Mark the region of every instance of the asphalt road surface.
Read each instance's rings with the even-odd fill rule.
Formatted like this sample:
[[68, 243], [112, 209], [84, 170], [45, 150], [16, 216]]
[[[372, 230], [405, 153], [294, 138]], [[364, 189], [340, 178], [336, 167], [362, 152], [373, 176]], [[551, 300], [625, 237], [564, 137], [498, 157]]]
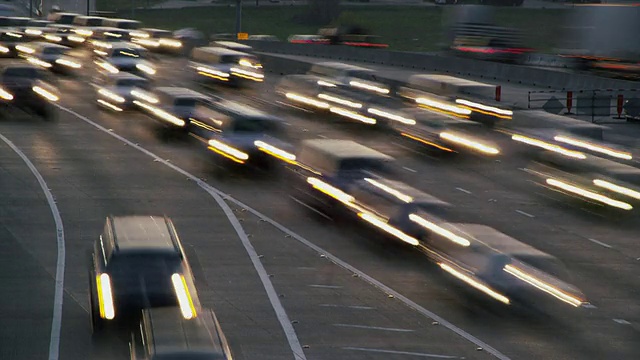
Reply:
[[[275, 77], [253, 89], [199, 88], [185, 73], [184, 59], [162, 58], [158, 84], [188, 86], [267, 110], [284, 118], [294, 141], [317, 137], [353, 139], [396, 157], [403, 180], [454, 205], [450, 220], [486, 224], [562, 259], [594, 306], [576, 313], [562, 306], [553, 315], [511, 310], [471, 298], [452, 280], [444, 276], [420, 254], [357, 228], [314, 214], [292, 201], [279, 176], [220, 172], [211, 155], [193, 138], [168, 132], [143, 114], [131, 112], [117, 114], [98, 110], [89, 85], [90, 69], [79, 78], [60, 78], [63, 99], [57, 122], [47, 122], [16, 115], [0, 121], [0, 220], [2, 276], [0, 359], [119, 359], [128, 356], [128, 335], [125, 330], [97, 340], [89, 334], [87, 256], [107, 214], [166, 214], [173, 218], [193, 266], [202, 303], [215, 309], [237, 359], [410, 359], [414, 358], [479, 359], [496, 357], [504, 359], [637, 359], [640, 355], [640, 296], [638, 224], [631, 220], [597, 213], [538, 188], [520, 169], [528, 165], [527, 157], [505, 146], [505, 155], [493, 160], [463, 155], [455, 159], [436, 157], [379, 131], [371, 131], [285, 106], [271, 90]], [[60, 242], [64, 241], [64, 284], [59, 278]], [[58, 209], [64, 229], [63, 238], [54, 220], [52, 207]], [[57, 319], [56, 288], [62, 290], [62, 311]], [[225, 212], [212, 194], [222, 193], [230, 212]], [[504, 145], [499, 133], [492, 136]], [[34, 165], [30, 168], [21, 155]]]

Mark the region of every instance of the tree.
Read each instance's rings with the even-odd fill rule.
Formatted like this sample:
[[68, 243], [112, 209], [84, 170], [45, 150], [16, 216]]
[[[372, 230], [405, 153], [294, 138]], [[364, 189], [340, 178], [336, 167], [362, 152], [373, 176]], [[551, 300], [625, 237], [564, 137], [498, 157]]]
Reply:
[[310, 14], [310, 20], [316, 24], [325, 25], [330, 23], [338, 17], [340, 13], [340, 0], [309, 0]]

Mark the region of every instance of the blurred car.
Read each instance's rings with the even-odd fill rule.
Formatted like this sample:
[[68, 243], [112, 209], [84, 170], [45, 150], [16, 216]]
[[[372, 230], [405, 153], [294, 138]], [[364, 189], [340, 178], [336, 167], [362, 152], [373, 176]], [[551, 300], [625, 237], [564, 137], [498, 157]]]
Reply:
[[14, 62], [0, 63], [0, 103], [3, 113], [16, 109], [35, 114], [47, 120], [55, 119], [56, 109], [52, 104], [60, 100], [59, 90], [54, 86], [54, 81], [49, 74], [37, 66], [22, 62]]
[[146, 49], [135, 44], [123, 42], [116, 42], [112, 43], [108, 43], [108, 48], [101, 50], [93, 50], [98, 56], [95, 62], [98, 67], [111, 73], [127, 72], [150, 79], [156, 75], [157, 71], [155, 65], [146, 59]]
[[36, 38], [41, 38], [44, 29], [52, 24], [52, 22], [45, 20], [32, 19], [23, 27], [21, 29], [27, 37]]
[[108, 49], [111, 43], [122, 42], [128, 42], [130, 39], [129, 30], [100, 26], [102, 27], [96, 27], [91, 29], [92, 33], [91, 37], [87, 39], [90, 47], [94, 52], [103, 50]]
[[280, 161], [294, 161], [295, 157], [291, 152], [291, 146], [288, 142], [286, 132], [280, 118], [255, 109], [245, 104], [225, 100], [221, 100], [205, 104], [199, 104], [194, 114], [190, 119], [190, 132], [198, 139], [205, 144], [211, 152], [217, 154], [223, 165], [244, 164], [259, 168], [270, 169]]
[[136, 90], [131, 92], [135, 98], [134, 102], [139, 108], [157, 120], [164, 124], [183, 129], [188, 129], [191, 118], [196, 116], [196, 110], [199, 104], [209, 103], [211, 98], [193, 90], [187, 88], [177, 87], [157, 87], [149, 91], [144, 91]]
[[148, 216], [108, 216], [103, 231], [94, 243], [89, 272], [90, 307], [92, 328], [95, 334], [118, 319], [125, 321], [138, 318], [142, 309], [171, 306], [178, 306], [183, 319], [195, 319], [201, 309], [190, 266], [172, 221], [168, 217]]
[[82, 36], [76, 34], [72, 31], [73, 27], [71, 25], [55, 24], [49, 24], [48, 26], [42, 29], [42, 33], [41, 37], [45, 40], [49, 42], [72, 47], [78, 47], [82, 45], [86, 42], [86, 38]]
[[196, 79], [200, 81], [212, 81], [220, 83], [228, 84], [232, 86], [242, 86], [254, 82], [262, 82], [264, 79], [264, 74], [262, 66], [257, 58], [253, 55], [219, 47], [200, 47], [194, 49], [191, 53], [190, 66], [196, 75]]
[[219, 47], [249, 54], [253, 52], [253, 48], [251, 46], [244, 44], [236, 42], [230, 41], [214, 41], [209, 43], [210, 48], [211, 47]]
[[168, 53], [181, 53], [183, 50], [182, 40], [176, 39], [171, 31], [162, 29], [150, 28], [142, 28], [135, 32], [130, 32], [131, 41], [148, 49], [147, 50]]
[[319, 62], [313, 64], [308, 74], [325, 77], [327, 81], [355, 90], [367, 93], [383, 96], [388, 96], [391, 92], [390, 86], [384, 83], [377, 78], [375, 70], [363, 67], [337, 62]]
[[73, 28], [72, 31], [78, 35], [85, 37], [91, 37], [93, 34], [93, 28], [97, 27], [101, 27], [106, 18], [94, 16], [79, 16], [75, 17], [72, 23]]
[[29, 41], [25, 34], [15, 30], [5, 29], [0, 31], [0, 57], [15, 57], [19, 54], [16, 49], [16, 46], [23, 44]]
[[139, 21], [130, 19], [114, 18], [106, 18], [103, 22], [103, 26], [129, 30], [135, 30], [139, 29], [143, 24]]
[[320, 35], [290, 35], [287, 40], [289, 43], [298, 44], [321, 44], [326, 45], [330, 44], [330, 40], [325, 37]]
[[32, 64], [37, 65], [55, 72], [66, 74], [73, 74], [78, 72], [82, 67], [81, 61], [69, 54], [70, 47], [44, 42], [29, 42], [31, 43], [20, 45], [18, 48], [20, 55]]
[[259, 41], [278, 42], [281, 40], [277, 37], [273, 35], [249, 35], [248, 40]]
[[114, 74], [107, 71], [102, 75], [95, 76], [93, 84], [96, 92], [96, 100], [99, 107], [118, 112], [133, 108], [135, 99], [137, 99], [136, 94], [149, 90], [151, 86], [149, 80], [126, 72], [119, 72]]
[[228, 342], [213, 311], [205, 308], [197, 317], [186, 320], [177, 308], [165, 307], [143, 310], [141, 322], [131, 334], [130, 349], [130, 358], [136, 360], [157, 360], [166, 359], [199, 360], [211, 359], [222, 360], [232, 360], [232, 355]]

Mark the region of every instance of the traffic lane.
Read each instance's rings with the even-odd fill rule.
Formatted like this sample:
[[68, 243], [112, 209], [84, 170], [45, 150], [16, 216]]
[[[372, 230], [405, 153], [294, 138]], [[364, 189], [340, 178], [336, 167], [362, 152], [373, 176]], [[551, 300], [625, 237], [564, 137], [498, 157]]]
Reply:
[[[139, 114], [130, 114], [124, 119], [118, 116], [110, 116], [104, 113], [102, 125], [128, 137], [162, 157], [168, 159], [202, 178], [206, 179], [245, 202], [255, 206], [261, 211], [271, 215], [284, 224], [303, 234], [308, 234], [310, 229], [315, 228], [313, 223], [300, 218], [300, 210], [294, 206], [283, 205], [282, 209], [291, 209], [292, 213], [285, 216], [284, 210], [274, 213], [273, 208], [278, 202], [286, 201], [287, 190], [277, 187], [271, 190], [256, 186], [254, 181], [249, 179], [220, 177], [216, 178], [210, 164], [211, 155], [197, 149], [204, 149], [195, 143], [192, 152], [182, 141], [168, 143], [154, 136], [157, 126], [153, 121]], [[579, 329], [572, 329], [573, 339], [562, 344], [544, 342], [554, 340], [554, 336], [547, 339], [548, 328], [531, 329], [514, 319], [512, 334], [526, 334], [534, 341], [529, 341], [532, 347], [542, 349], [540, 355], [552, 353], [565, 353], [567, 358], [571, 358], [584, 349], [584, 344], [597, 344], [600, 339], [607, 338], [602, 334], [592, 335], [595, 339], [584, 339]], [[320, 236], [313, 236], [314, 241], [324, 242], [326, 238], [329, 249], [334, 249], [337, 254], [346, 254], [348, 259], [361, 267], [373, 272], [381, 279], [387, 280], [388, 283], [393, 283], [398, 278], [389, 277], [388, 273], [378, 273], [379, 263], [372, 270], [368, 251], [357, 246], [353, 249], [347, 250], [344, 246], [351, 247], [352, 237], [357, 237], [356, 233], [347, 235], [345, 240], [338, 240], [335, 233], [336, 229], [321, 229], [327, 233]], [[503, 345], [506, 349], [518, 354], [522, 351], [531, 352], [531, 348], [522, 349], [520, 338], [508, 339], [501, 329], [490, 339]], [[445, 306], [440, 311], [446, 314], [458, 320], [460, 308]], [[84, 110], [88, 116], [93, 111], [92, 104], [84, 105]], [[471, 333], [487, 333], [486, 324]], [[457, 322], [465, 324], [465, 329], [468, 322], [476, 323], [466, 317]], [[146, 131], [150, 134], [145, 139], [134, 136]], [[415, 286], [407, 286], [406, 291], [410, 293]], [[603, 344], [601, 348], [607, 351], [617, 351], [614, 349], [608, 349]], [[587, 349], [583, 355], [591, 354], [593, 349]], [[355, 252], [362, 256], [355, 258], [350, 257]], [[422, 299], [426, 298], [417, 296], [411, 299]], [[609, 335], [616, 333], [607, 329]], [[485, 311], [482, 309], [473, 309], [473, 311]], [[422, 265], [427, 261], [421, 258]], [[265, 187], [270, 182], [264, 182]], [[384, 261], [390, 260], [385, 256]], [[555, 337], [561, 336], [558, 332]]]
[[[128, 351], [128, 331], [123, 331], [103, 342], [92, 342], [89, 325], [88, 302], [88, 254], [108, 215], [165, 214], [173, 218], [189, 255], [198, 254], [194, 261], [197, 287], [203, 290], [202, 305], [224, 308], [220, 320], [238, 358], [257, 358], [265, 351], [274, 359], [290, 356], [286, 340], [255, 271], [236, 235], [222, 211], [196, 184], [141, 153], [75, 119], [63, 114], [55, 124], [45, 124], [40, 129], [17, 127], [0, 130], [28, 155], [45, 178], [55, 197], [66, 227], [67, 253], [65, 291], [73, 300], [66, 297], [62, 325], [61, 358], [90, 358], [95, 359], [125, 357]], [[248, 329], [253, 329], [252, 337], [244, 338]], [[230, 309], [226, 304], [234, 304]]]
[[[0, 318], [0, 359], [32, 359], [48, 357], [50, 334], [53, 310], [55, 283], [55, 267], [57, 258], [56, 243], [56, 229], [50, 208], [36, 179], [20, 157], [8, 146], [0, 140], [0, 240], [0, 287], [2, 291], [0, 298], [0, 308], [4, 310]], [[7, 124], [0, 123], [0, 129]]]

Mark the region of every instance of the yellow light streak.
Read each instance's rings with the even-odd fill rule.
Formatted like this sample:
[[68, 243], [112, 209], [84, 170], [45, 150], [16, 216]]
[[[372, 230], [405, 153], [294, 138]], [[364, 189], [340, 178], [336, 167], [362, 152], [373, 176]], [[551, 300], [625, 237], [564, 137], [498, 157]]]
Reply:
[[388, 186], [381, 183], [373, 179], [369, 178], [365, 178], [364, 180], [369, 183], [378, 188], [394, 196], [400, 200], [406, 203], [410, 203], [414, 201], [414, 198], [410, 196], [405, 194], [400, 191]]
[[630, 204], [612, 199], [610, 198], [578, 187], [555, 179], [547, 179], [546, 183], [550, 185], [561, 189], [584, 197], [593, 200], [603, 203], [607, 205], [625, 210], [632, 210], [633, 208]]
[[505, 266], [503, 270], [519, 279], [524, 281], [537, 288], [555, 297], [560, 300], [565, 302], [575, 307], [580, 307], [583, 303], [583, 301], [549, 284], [544, 282], [529, 274], [525, 272], [521, 269], [510, 264]]
[[176, 273], [171, 276], [171, 280], [178, 300], [178, 302], [183, 318], [188, 320], [196, 317], [197, 316], [196, 312], [191, 295], [187, 286], [184, 276]]
[[558, 153], [568, 157], [579, 159], [586, 159], [586, 155], [580, 152], [566, 149], [566, 148], [540, 140], [516, 134], [512, 136], [512, 140], [524, 143]]
[[296, 159], [295, 155], [285, 151], [263, 141], [258, 140], [253, 143], [260, 149], [260, 150], [281, 160], [291, 163], [295, 163]]
[[483, 153], [492, 155], [496, 155], [500, 153], [499, 149], [484, 144], [480, 142], [450, 133], [446, 132], [439, 133], [440, 138], [444, 139], [469, 148], [474, 149]]
[[610, 148], [601, 146], [588, 142], [564, 136], [555, 136], [554, 140], [572, 145], [583, 148], [617, 158], [627, 160], [632, 160], [633, 158], [631, 154], [627, 152], [618, 151]]
[[111, 284], [111, 281], [109, 275], [105, 273], [103, 273], [96, 277], [98, 297], [100, 317], [106, 319], [111, 320], [115, 318], [115, 309]]
[[410, 220], [415, 222], [420, 225], [437, 234], [442, 236], [455, 243], [464, 247], [470, 246], [471, 242], [467, 239], [457, 235], [450, 231], [422, 217], [415, 214], [410, 214], [409, 216]]
[[368, 108], [366, 112], [383, 117], [392, 120], [400, 122], [404, 124], [411, 125], [415, 125], [416, 123], [415, 119], [406, 118], [402, 116], [394, 114], [381, 110], [374, 108]]
[[344, 109], [336, 107], [331, 107], [330, 112], [349, 118], [355, 120], [368, 124], [373, 125], [377, 124], [377, 120], [373, 118], [361, 115], [351, 111]]
[[357, 81], [350, 81], [349, 83], [351, 86], [367, 90], [376, 92], [381, 94], [385, 94], [385, 95], [390, 93], [390, 89], [380, 87]]
[[631, 197], [637, 200], [640, 200], [640, 192], [618, 185], [604, 180], [598, 179], [594, 179], [593, 182], [595, 185], [615, 192], [623, 195]]
[[363, 107], [364, 106], [360, 103], [354, 102], [334, 96], [327, 94], [322, 93], [318, 95], [318, 98], [336, 103], [347, 106], [353, 108], [359, 109]]
[[249, 159], [249, 155], [242, 151], [231, 146], [221, 142], [217, 140], [212, 139], [208, 141], [208, 145], [212, 148], [219, 151], [216, 152], [225, 154], [231, 157], [231, 159], [237, 162], [242, 163]]
[[319, 108], [323, 109], [327, 109], [331, 106], [328, 103], [316, 100], [312, 98], [307, 97], [293, 93], [286, 93], [285, 95], [288, 99], [309, 105]]
[[118, 103], [123, 103], [126, 101], [125, 98], [106, 89], [99, 89], [98, 92], [99, 94], [108, 98]]
[[507, 297], [501, 294], [487, 286], [477, 281], [465, 274], [444, 263], [437, 263], [441, 268], [460, 280], [468, 284], [474, 288], [481, 291], [495, 299], [505, 304], [509, 305], [511, 301]]
[[390, 234], [407, 243], [411, 245], [415, 246], [419, 245], [419, 241], [396, 228], [390, 225], [385, 221], [379, 217], [369, 213], [358, 213], [358, 216], [366, 221]]
[[43, 88], [39, 86], [35, 86], [31, 88], [35, 93], [45, 98], [50, 101], [55, 102], [59, 101], [59, 97]]

